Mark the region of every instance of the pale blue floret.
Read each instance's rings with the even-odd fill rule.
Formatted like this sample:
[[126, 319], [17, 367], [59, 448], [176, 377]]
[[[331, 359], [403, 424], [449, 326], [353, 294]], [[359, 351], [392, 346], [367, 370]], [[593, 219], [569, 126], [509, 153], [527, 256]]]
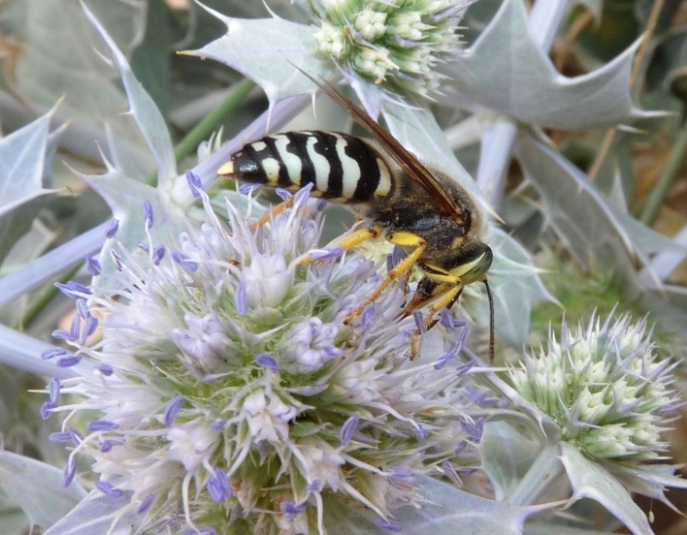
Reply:
[[332, 324], [325, 324], [317, 316], [305, 320], [293, 327], [291, 331], [285, 336], [285, 344], [281, 347], [280, 359], [288, 369], [295, 373], [305, 373], [314, 372], [330, 361], [343, 355], [343, 350], [335, 346], [335, 339], [338, 333], [338, 327]]
[[148, 229], [152, 228], [154, 221], [153, 210], [151, 202], [146, 200], [143, 204], [145, 216], [146, 228]]
[[112, 239], [116, 234], [118, 232], [119, 226], [119, 220], [115, 219], [113, 219], [110, 224], [109, 228], [106, 232], [106, 236], [108, 239]]
[[171, 427], [178, 415], [185, 401], [185, 396], [178, 395], [173, 398], [168, 404], [165, 410], [164, 415], [164, 423], [166, 427]]
[[101, 267], [99, 261], [95, 258], [91, 256], [87, 256], [85, 259], [87, 263], [87, 268], [89, 272], [92, 276], [98, 276], [101, 272]]
[[359, 418], [355, 416], [350, 416], [345, 422], [341, 428], [340, 435], [340, 441], [342, 446], [347, 446], [351, 440], [356, 430], [359, 423]]
[[276, 372], [280, 369], [279, 365], [274, 357], [264, 353], [260, 353], [262, 354], [257, 355], [255, 359], [256, 363], [264, 367]]
[[225, 333], [225, 329], [216, 312], [212, 311], [201, 318], [188, 312], [184, 314], [184, 321], [188, 329], [174, 329], [171, 333], [172, 340], [187, 354], [204, 367], [210, 370], [217, 362], [222, 360], [228, 339]]

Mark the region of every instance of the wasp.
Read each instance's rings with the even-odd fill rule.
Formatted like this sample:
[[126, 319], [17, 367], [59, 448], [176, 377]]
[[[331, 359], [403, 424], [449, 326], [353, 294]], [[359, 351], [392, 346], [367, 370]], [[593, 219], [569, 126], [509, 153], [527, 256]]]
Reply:
[[476, 201], [451, 177], [439, 169], [422, 163], [364, 111], [329, 82], [321, 83], [306, 74], [319, 88], [353, 117], [375, 140], [371, 141], [341, 133], [316, 131], [296, 131], [267, 136], [246, 145], [217, 170], [220, 177], [295, 191], [312, 183], [311, 195], [330, 202], [344, 204], [370, 223], [337, 243], [345, 249], [381, 235], [404, 251], [407, 256], [388, 272], [387, 277], [362, 305], [347, 317], [348, 323], [375, 301], [392, 281], [408, 275], [416, 264], [424, 274], [413, 297], [400, 315], [405, 316], [417, 309], [431, 303], [425, 322], [426, 330], [437, 324], [435, 314], [444, 307], [451, 308], [458, 300], [464, 287], [474, 282], [484, 282], [490, 307], [490, 328], [489, 359], [493, 361], [494, 339], [494, 306], [486, 275], [494, 258], [490, 247], [482, 241], [484, 226]]

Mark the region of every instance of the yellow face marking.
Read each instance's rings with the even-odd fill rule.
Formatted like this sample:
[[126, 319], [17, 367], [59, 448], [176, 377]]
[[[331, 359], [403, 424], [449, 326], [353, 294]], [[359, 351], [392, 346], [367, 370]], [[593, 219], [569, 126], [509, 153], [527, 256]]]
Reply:
[[224, 164], [217, 170], [217, 174], [220, 176], [230, 176], [234, 174], [234, 165], [233, 161], [229, 161]]
[[465, 284], [469, 284], [483, 279], [490, 264], [485, 265], [486, 255], [484, 253], [472, 261], [456, 267], [449, 272]]
[[251, 144], [251, 145], [254, 150], [259, 152], [264, 150], [268, 147], [265, 143], [261, 141], [258, 141]]

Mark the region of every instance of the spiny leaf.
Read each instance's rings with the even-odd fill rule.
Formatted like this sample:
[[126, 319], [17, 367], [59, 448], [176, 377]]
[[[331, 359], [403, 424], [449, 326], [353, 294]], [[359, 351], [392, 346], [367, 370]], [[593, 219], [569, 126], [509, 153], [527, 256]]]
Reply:
[[[43, 2], [39, 1], [21, 2], [26, 19], [13, 22], [22, 39], [22, 52], [18, 56], [14, 73], [17, 90], [25, 99], [39, 106], [52, 107], [59, 98], [65, 97], [59, 110], [88, 131], [101, 128], [101, 121], [106, 118], [125, 148], [127, 157], [151, 165], [150, 156], [142, 147], [142, 137], [129, 117], [124, 115], [127, 103], [115, 74], [93, 49], [98, 38], [88, 25], [79, 0], [63, 0], [59, 2]], [[140, 37], [145, 21], [144, 12], [148, 9], [144, 4], [123, 0], [114, 1], [89, 3], [104, 27], [110, 28], [113, 39], [122, 47], [130, 47]], [[11, 21], [11, 9], [6, 14]], [[91, 148], [86, 146], [85, 150], [88, 154]]]
[[547, 206], [546, 215], [559, 236], [581, 265], [589, 270], [594, 268], [596, 263], [631, 280], [635, 279], [632, 256], [636, 255], [644, 265], [649, 265], [649, 254], [665, 250], [682, 250], [681, 246], [665, 238], [658, 239], [652, 231], [610, 205], [581, 171], [559, 154], [529, 137], [522, 137], [517, 144], [517, 155], [526, 177], [537, 187]]
[[0, 138], [0, 216], [4, 216], [29, 200], [51, 193], [52, 190], [44, 189], [43, 180], [48, 139], [49, 125], [52, 113], [49, 113], [7, 136]]
[[683, 489], [687, 489], [687, 480], [674, 475], [678, 470], [677, 466], [654, 464], [650, 466], [617, 466], [609, 465], [608, 469], [630, 492], [637, 493], [662, 502], [672, 509], [679, 513], [679, 510], [668, 499], [665, 495], [665, 488], [669, 487]]
[[44, 533], [44, 535], [87, 535], [112, 533], [113, 534], [124, 534], [135, 533], [141, 517], [137, 512], [137, 508], [133, 507], [126, 508], [129, 504], [130, 496], [126, 493], [120, 498], [109, 497], [97, 490], [92, 492], [65, 516]]
[[[407, 506], [394, 510], [394, 516], [390, 520], [403, 526], [402, 533], [408, 535], [473, 535], [481, 534], [498, 535], [517, 535], [522, 533], [522, 527], [527, 517], [542, 508], [516, 506], [478, 497], [427, 476], [415, 476], [414, 485], [419, 494], [426, 500], [419, 509]], [[330, 499], [325, 505], [325, 526], [333, 533], [346, 533], [350, 535], [382, 535], [389, 532], [374, 525], [375, 516], [371, 511], [353, 507]]]
[[62, 484], [63, 476], [62, 471], [52, 466], [36, 460], [5, 451], [0, 451], [0, 488], [19, 505], [33, 523], [44, 528], [48, 528], [70, 511], [87, 494], [76, 482], [65, 489]]
[[52, 111], [0, 140], [0, 264], [4, 261], [13, 246], [29, 229], [35, 216], [54, 190], [44, 188], [50, 173], [45, 170], [51, 168], [55, 144], [59, 132], [52, 136], [53, 141], [50, 143], [49, 126]]
[[481, 105], [511, 116], [524, 123], [565, 130], [577, 130], [613, 126], [639, 117], [651, 115], [635, 108], [631, 99], [629, 79], [633, 57], [639, 41], [605, 66], [591, 73], [574, 78], [567, 78], [557, 72], [546, 55], [533, 39], [528, 26], [523, 0], [505, 0], [494, 19], [460, 61], [444, 64], [439, 68], [452, 79], [459, 92]]
[[126, 59], [113, 40], [92, 13], [84, 5], [84, 10], [90, 22], [96, 29], [109, 50], [114, 66], [120, 74], [129, 101], [130, 111], [143, 135], [146, 140], [156, 162], [158, 171], [158, 185], [165, 190], [168, 186], [168, 182], [177, 176], [175, 159], [172, 142], [164, 120], [152, 99], [135, 77]]
[[562, 452], [561, 460], [565, 467], [574, 490], [574, 499], [589, 498], [595, 500], [606, 508], [628, 528], [634, 535], [643, 535], [654, 534], [645, 515], [639, 507], [634, 503], [630, 494], [603, 466], [586, 458], [572, 445], [561, 442]]
[[335, 71], [315, 54], [314, 26], [304, 25], [274, 17], [266, 19], [241, 19], [227, 17], [206, 7], [208, 11], [226, 24], [227, 34], [197, 50], [185, 53], [215, 59], [237, 70], [260, 85], [266, 93], [272, 107], [280, 100], [299, 94], [314, 92], [316, 88], [314, 84], [293, 67], [295, 65], [315, 78], [330, 78]]
[[[136, 172], [136, 167], [122, 165], [114, 166], [106, 161], [108, 172], [100, 176], [89, 176], [75, 172], [107, 201], [113, 212], [113, 217], [119, 221], [118, 241], [129, 251], [140, 251], [140, 257], [135, 257], [143, 263], [149, 262], [147, 255], [137, 247], [140, 242], [149, 244], [145, 229], [144, 200], [151, 203], [155, 220], [150, 232], [153, 247], [161, 245], [169, 246], [182, 229], [183, 210], [172, 202], [167, 192], [177, 179], [175, 158], [170, 136], [165, 123], [154, 102], [136, 79], [125, 58], [114, 42], [88, 9], [84, 6], [85, 13], [108, 47], [114, 66], [120, 74], [129, 99], [131, 112], [146, 140], [157, 163], [158, 171], [158, 189], [150, 187], [124, 173], [123, 168]], [[111, 240], [106, 242], [101, 253], [102, 275], [95, 280], [96, 286], [108, 287], [113, 283], [105, 276], [113, 272], [115, 267], [108, 257], [112, 244]], [[121, 158], [117, 144], [113, 144], [112, 151], [117, 158]]]

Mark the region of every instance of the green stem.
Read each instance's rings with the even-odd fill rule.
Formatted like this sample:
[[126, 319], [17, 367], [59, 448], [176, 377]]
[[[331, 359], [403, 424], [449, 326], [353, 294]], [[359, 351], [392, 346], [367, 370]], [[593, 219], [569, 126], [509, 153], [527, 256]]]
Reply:
[[55, 282], [66, 283], [77, 273], [83, 264], [83, 262], [78, 262], [75, 266], [64, 272], [47, 286], [43, 290], [29, 305], [20, 317], [13, 323], [13, 328], [18, 330], [22, 328], [25, 329], [32, 324], [38, 316], [51, 300], [56, 296], [59, 291], [54, 284]]
[[683, 166], [687, 150], [687, 122], [685, 122], [675, 143], [670, 158], [657, 182], [644, 202], [640, 217], [640, 221], [647, 225], [651, 225], [654, 220], [678, 173]]
[[[207, 139], [218, 126], [227, 114], [233, 111], [236, 107], [247, 95], [256, 84], [251, 80], [244, 78], [241, 82], [237, 83], [227, 97], [183, 138], [174, 149], [175, 157], [177, 162], [193, 152], [203, 140]], [[155, 172], [145, 181], [150, 185], [155, 183], [157, 176], [157, 172]]]
[[517, 486], [510, 495], [505, 498], [505, 502], [515, 505], [531, 505], [538, 502], [538, 500], [549, 486], [555, 483], [557, 479], [564, 470], [563, 464], [560, 460], [560, 446], [556, 444], [547, 447], [541, 452]]
[[209, 114], [189, 132], [175, 148], [175, 154], [177, 161], [179, 161], [194, 151], [201, 142], [209, 137], [228, 113], [230, 113], [247, 95], [255, 85], [253, 81], [245, 77], [242, 81], [236, 84], [231, 92], [220, 105]]

